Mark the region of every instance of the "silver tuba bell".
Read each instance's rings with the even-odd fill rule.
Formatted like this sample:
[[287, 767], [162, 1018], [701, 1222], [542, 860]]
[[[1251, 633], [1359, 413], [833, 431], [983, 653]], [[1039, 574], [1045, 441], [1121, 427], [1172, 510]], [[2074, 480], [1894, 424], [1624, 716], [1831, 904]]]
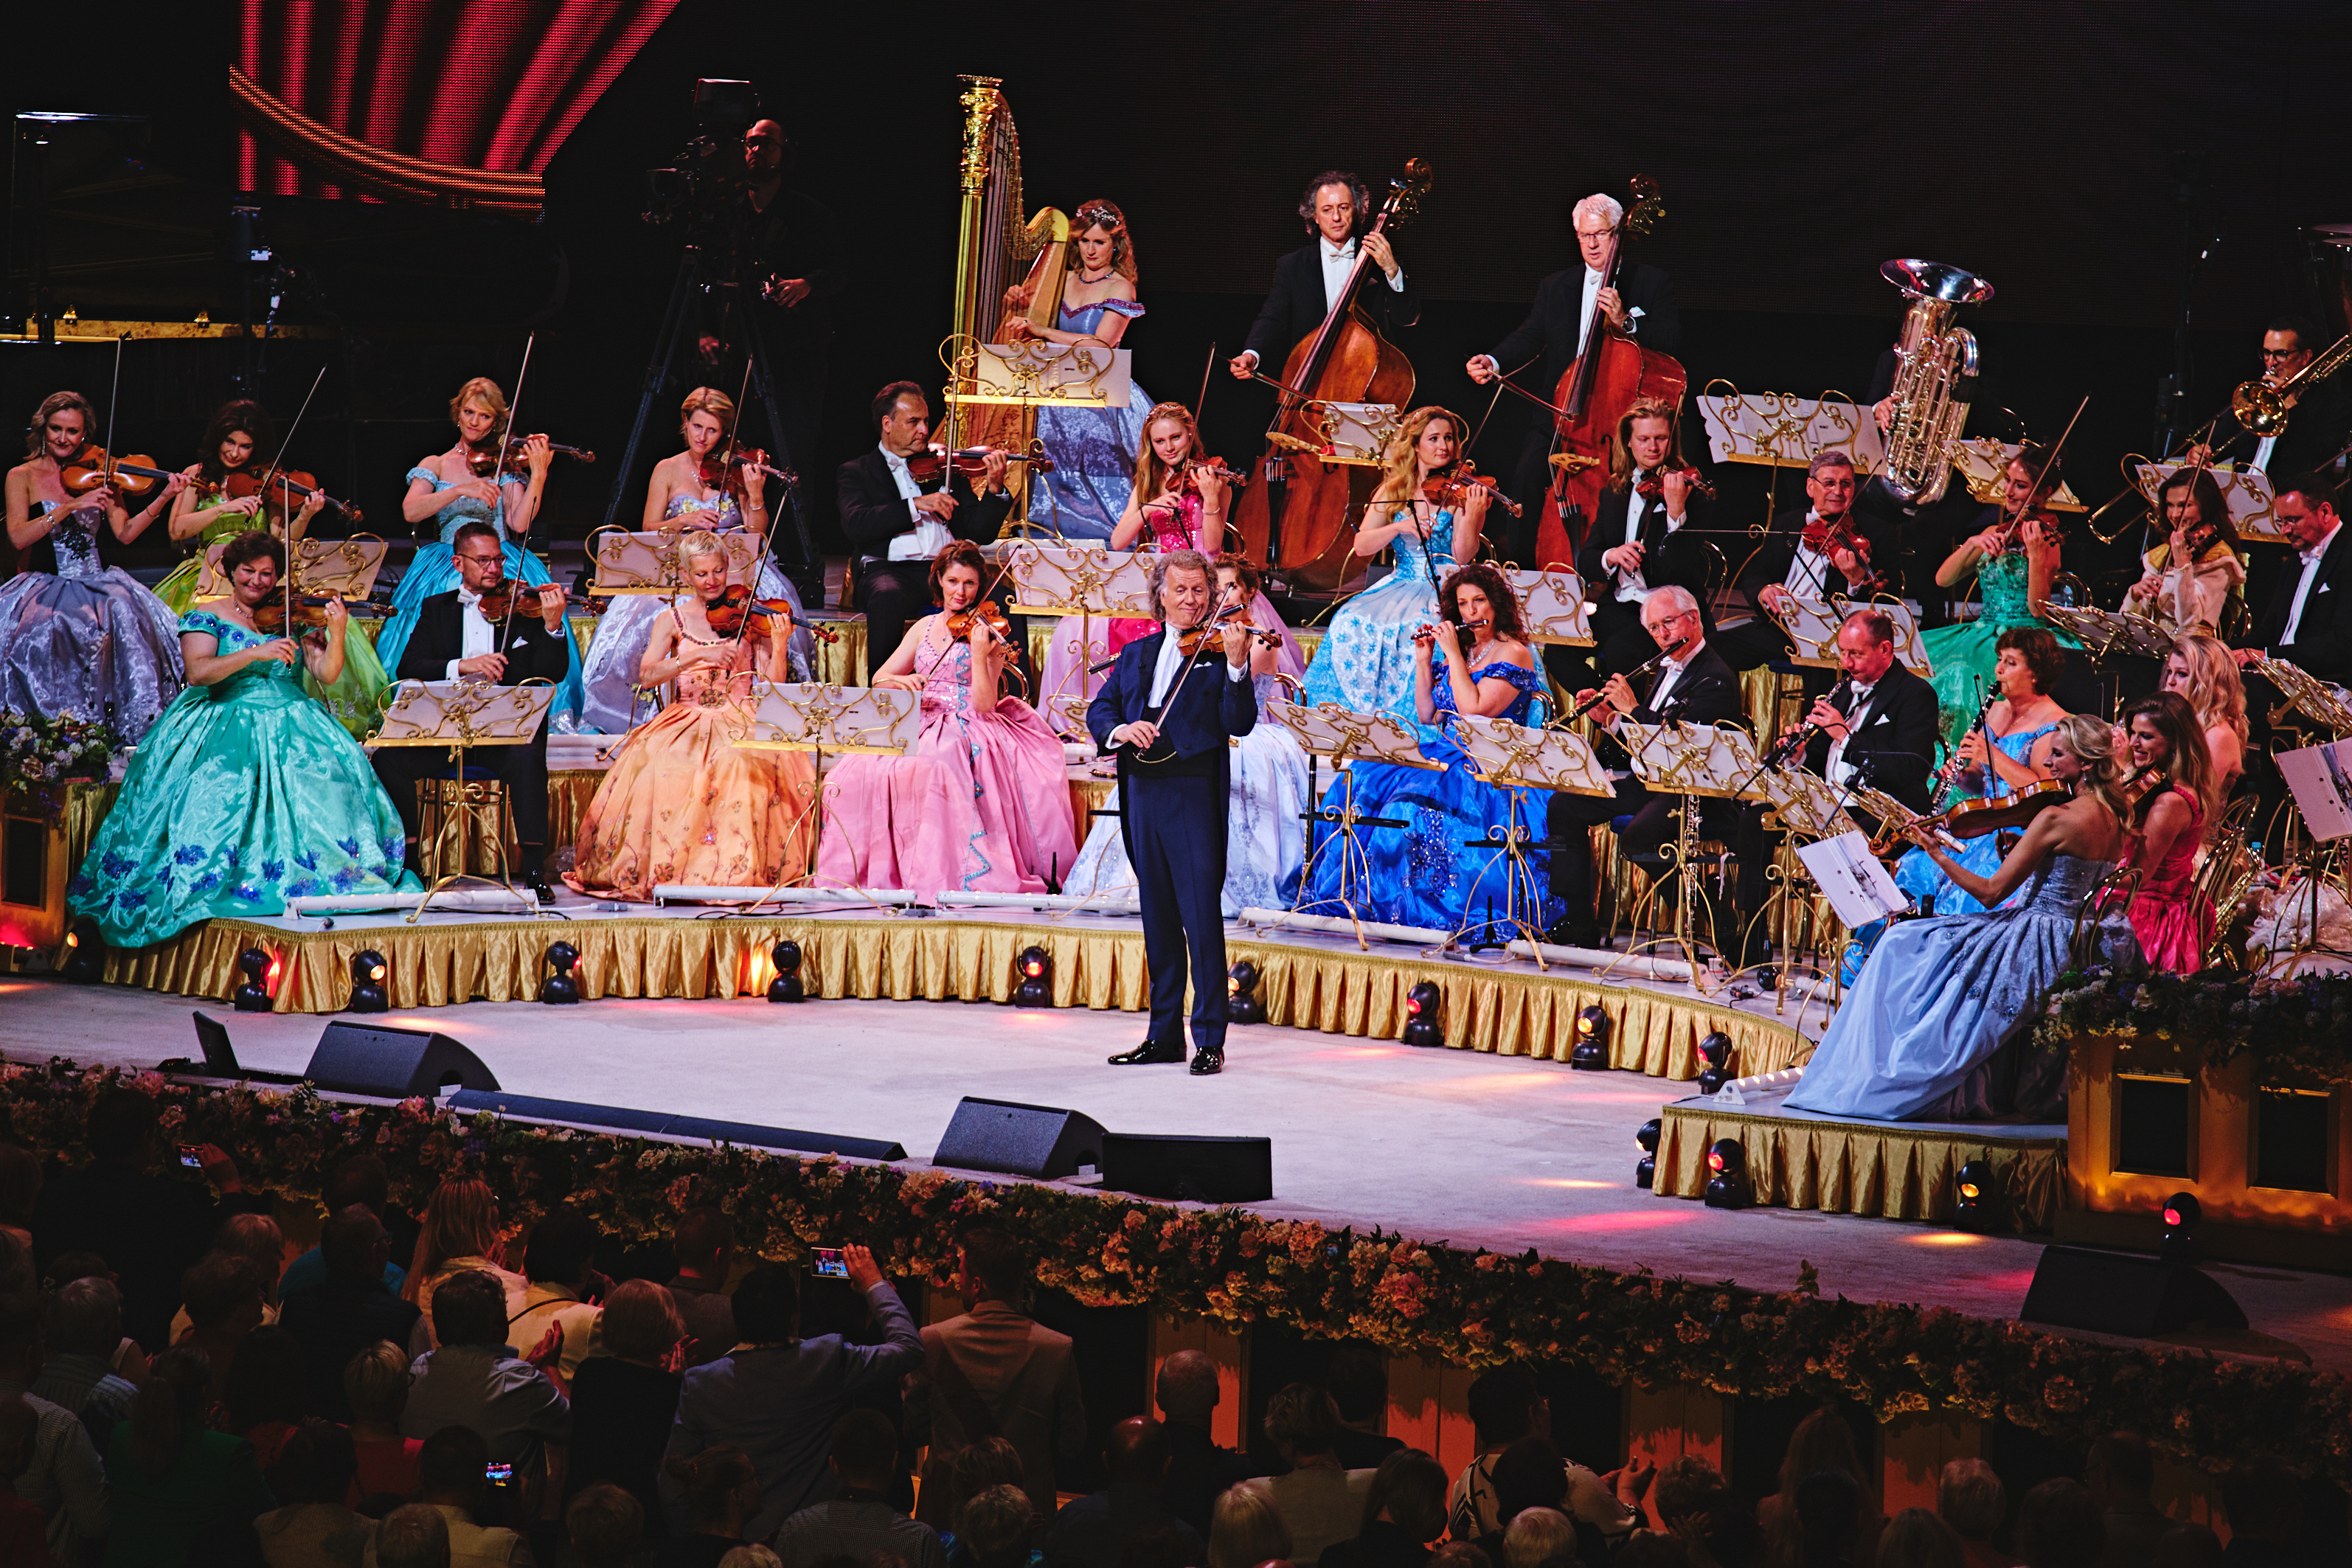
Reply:
[[1891, 260], [1882, 266], [1882, 275], [1913, 300], [1906, 314], [1899, 341], [1882, 478], [1889, 490], [1906, 504], [1926, 505], [1942, 498], [1969, 408], [1960, 382], [1975, 377], [1979, 353], [1972, 332], [1949, 324], [1959, 305], [1982, 303], [1995, 293], [1991, 284], [1961, 269], [1936, 262], [1910, 258]]

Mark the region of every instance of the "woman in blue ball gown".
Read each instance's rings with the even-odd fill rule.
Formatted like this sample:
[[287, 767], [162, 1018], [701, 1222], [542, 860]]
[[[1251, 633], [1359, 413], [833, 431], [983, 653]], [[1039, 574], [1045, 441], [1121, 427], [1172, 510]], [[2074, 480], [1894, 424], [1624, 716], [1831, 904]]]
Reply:
[[1433, 405], [1408, 414], [1383, 455], [1387, 468], [1352, 546], [1356, 557], [1368, 559], [1393, 544], [1394, 568], [1389, 576], [1352, 596], [1335, 615], [1305, 677], [1305, 701], [1363, 711], [1383, 711], [1417, 721], [1415, 634], [1439, 618], [1438, 579], [1457, 563], [1475, 561], [1487, 502], [1485, 489], [1467, 486], [1458, 507], [1424, 499], [1424, 484], [1456, 462], [1463, 436], [1460, 418]]
[[[1129, 508], [1136, 455], [1152, 402], [1139, 386], [1131, 386], [1126, 408], [1049, 406], [1037, 409], [1036, 437], [1055, 467], [1031, 478], [1026, 517], [1042, 530], [1074, 541], [1106, 542]], [[1081, 205], [1072, 218], [1066, 275], [1055, 323], [1052, 327], [1032, 327], [1019, 313], [1031, 304], [1026, 283], [1007, 291], [1006, 304], [1015, 312], [1009, 336], [1066, 345], [1085, 342], [1117, 349], [1129, 324], [1146, 313], [1137, 298], [1137, 267], [1126, 220], [1118, 205], [1097, 198]]]
[[1490, 716], [1526, 725], [1547, 684], [1525, 635], [1519, 607], [1499, 569], [1479, 563], [1454, 572], [1444, 584], [1443, 614], [1412, 637], [1414, 711], [1423, 758], [1444, 765], [1436, 773], [1381, 763], [1354, 763], [1325, 796], [1322, 809], [1403, 821], [1404, 827], [1361, 826], [1350, 839], [1319, 826], [1297, 907], [1311, 912], [1339, 913], [1351, 905], [1358, 918], [1460, 933], [1473, 944], [1498, 942], [1549, 925], [1548, 857], [1539, 849], [1526, 849], [1517, 862], [1500, 848], [1470, 848], [1466, 841], [1542, 833], [1544, 803], [1534, 792], [1483, 783], [1475, 776], [1473, 761], [1450, 735], [1456, 714]]
[[95, 920], [110, 945], [148, 946], [207, 919], [279, 916], [287, 898], [318, 894], [379, 893], [417, 886], [403, 865], [405, 845], [401, 819], [358, 743], [324, 704], [304, 691], [304, 673], [326, 689], [341, 675], [348, 623], [340, 600], [323, 605], [324, 627], [296, 641], [256, 627], [256, 610], [268, 603], [281, 575], [284, 545], [257, 530], [231, 540], [221, 559], [234, 592], [180, 617], [180, 637], [189, 682], [148, 731], [68, 894], [73, 914]]
[[[425, 599], [460, 586], [452, 546], [457, 530], [467, 521], [483, 521], [500, 525], [508, 581], [536, 585], [554, 582], [547, 569], [521, 545], [541, 504], [552, 447], [541, 434], [517, 439], [511, 448], [527, 465], [528, 479], [509, 476], [498, 484], [474, 471], [475, 460], [494, 464], [504, 447], [508, 406], [502, 390], [486, 377], [467, 381], [449, 405], [460, 439], [447, 450], [427, 458], [408, 471], [409, 488], [403, 500], [403, 514], [413, 526], [435, 521], [438, 539], [419, 547], [393, 593], [394, 612], [377, 639], [374, 651], [383, 669], [396, 671]], [[573, 643], [568, 670], [550, 710], [549, 726], [558, 731], [576, 728], [583, 700], [580, 654]]]
[[[2048, 756], [2052, 777], [2075, 790], [2071, 802], [2042, 811], [1991, 877], [1979, 877], [1952, 858], [1926, 828], [1913, 837], [1948, 877], [1986, 909], [1984, 912], [1897, 922], [1879, 942], [1786, 1102], [1789, 1108], [1823, 1115], [1892, 1121], [2048, 1120], [2063, 1115], [2066, 1057], [2033, 1048], [2028, 1029], [2049, 986], [2070, 966], [2084, 900], [2112, 870], [2126, 842], [2133, 808], [2120, 790], [2121, 764], [2109, 724], [2085, 714], [2064, 719]], [[2024, 894], [2013, 907], [1990, 909], [2021, 888]]]

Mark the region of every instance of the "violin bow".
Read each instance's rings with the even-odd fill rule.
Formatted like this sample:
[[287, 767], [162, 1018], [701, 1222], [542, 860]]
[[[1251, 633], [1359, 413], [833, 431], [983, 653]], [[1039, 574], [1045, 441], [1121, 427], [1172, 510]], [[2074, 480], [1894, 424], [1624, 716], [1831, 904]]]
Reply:
[[2004, 536], [2012, 529], [2021, 528], [2027, 516], [2025, 508], [2041, 490], [2043, 479], [2059, 455], [2087, 405], [2089, 395], [2086, 392], [2058, 440], [2044, 456], [2041, 468], [2034, 476], [2025, 502], [2021, 503], [2016, 518], [2012, 520], [2004, 516], [2003, 527]]
[[[497, 497], [492, 516], [502, 554], [508, 543], [504, 512], [503, 492], [506, 480], [506, 466], [511, 452], [521, 398], [526, 384], [536, 335], [535, 329], [527, 339], [526, 347], [518, 374], [514, 398], [509, 403], [505, 430], [502, 434], [499, 456], [490, 479]], [[512, 616], [521, 584], [520, 574], [507, 595], [507, 614], [502, 621], [499, 641], [502, 649], [510, 635]], [[518, 545], [518, 554], [523, 553]]]
[[[258, 489], [264, 500], [265, 511], [263, 521], [267, 527], [266, 505], [268, 489], [283, 466], [283, 456], [301, 425], [322, 381], [327, 366], [322, 363], [302, 405], [265, 470]], [[281, 507], [285, 506], [285, 498], [281, 498]], [[290, 560], [290, 537], [288, 542]]]
[[[1157, 729], [1181, 691], [1203, 650], [1212, 639], [1205, 637], [1194, 647], [1171, 684], [1167, 697], [1161, 703], [1158, 711], [1148, 721]], [[1221, 590], [1217, 601], [1197, 627], [1189, 629], [1215, 630], [1230, 602], [1235, 602], [1234, 590]], [[1166, 626], [1163, 620], [1163, 635], [1166, 635]]]
[[[1009, 570], [1012, 557], [1009, 552], [998, 564], [995, 575], [985, 583], [968, 608], [968, 613], [978, 615], [994, 587], [1003, 582]], [[951, 637], [923, 671], [923, 679], [928, 682], [929, 676], [952, 649], [958, 639]], [[946, 484], [951, 488], [954, 476], [951, 458], [946, 471]], [[949, 613], [942, 609], [940, 613], [943, 616]]]

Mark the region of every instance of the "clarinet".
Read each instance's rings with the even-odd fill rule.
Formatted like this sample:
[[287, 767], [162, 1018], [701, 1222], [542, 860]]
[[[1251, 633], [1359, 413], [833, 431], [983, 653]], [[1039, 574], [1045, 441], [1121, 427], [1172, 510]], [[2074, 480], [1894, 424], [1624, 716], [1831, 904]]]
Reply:
[[[1791, 757], [1800, 753], [1820, 730], [1820, 726], [1810, 721], [1801, 729], [1782, 737], [1762, 759], [1764, 767], [1777, 768], [1782, 765]], [[1840, 694], [1850, 689], [1851, 677], [1843, 676], [1826, 698], [1834, 708]]]
[[[1932, 817], [1940, 815], [1945, 807], [1948, 797], [1965, 766], [1955, 747], [1955, 752], [1938, 774], [1937, 787], [1931, 797], [1927, 816]], [[1997, 687], [1986, 696], [1973, 722], [1963, 733], [1964, 739], [1970, 729], [1982, 733], [1986, 729], [1990, 707], [2000, 699], [2000, 692]]]

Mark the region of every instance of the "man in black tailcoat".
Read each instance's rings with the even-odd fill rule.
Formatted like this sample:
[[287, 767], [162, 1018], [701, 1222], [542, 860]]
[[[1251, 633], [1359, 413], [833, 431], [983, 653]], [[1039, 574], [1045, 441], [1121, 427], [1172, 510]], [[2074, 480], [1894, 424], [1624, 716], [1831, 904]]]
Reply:
[[839, 516], [856, 561], [856, 606], [867, 617], [867, 668], [878, 669], [898, 648], [908, 625], [931, 608], [929, 575], [930, 560], [953, 539], [984, 545], [995, 540], [1012, 502], [1004, 488], [1005, 458], [993, 453], [984, 461], [979, 489], [951, 468], [940, 479], [918, 480], [908, 464], [929, 452], [930, 410], [918, 384], [901, 381], [883, 387], [871, 406], [879, 442], [875, 449], [840, 466], [836, 479]]
[[1335, 169], [1318, 175], [1309, 184], [1297, 209], [1313, 238], [1308, 245], [1279, 258], [1269, 295], [1248, 332], [1244, 350], [1230, 362], [1229, 370], [1238, 379], [1247, 379], [1255, 370], [1277, 378], [1292, 348], [1316, 332], [1333, 309], [1361, 253], [1377, 267], [1355, 298], [1384, 337], [1417, 322], [1421, 302], [1384, 234], [1367, 233], [1374, 215], [1369, 190], [1355, 174]]

